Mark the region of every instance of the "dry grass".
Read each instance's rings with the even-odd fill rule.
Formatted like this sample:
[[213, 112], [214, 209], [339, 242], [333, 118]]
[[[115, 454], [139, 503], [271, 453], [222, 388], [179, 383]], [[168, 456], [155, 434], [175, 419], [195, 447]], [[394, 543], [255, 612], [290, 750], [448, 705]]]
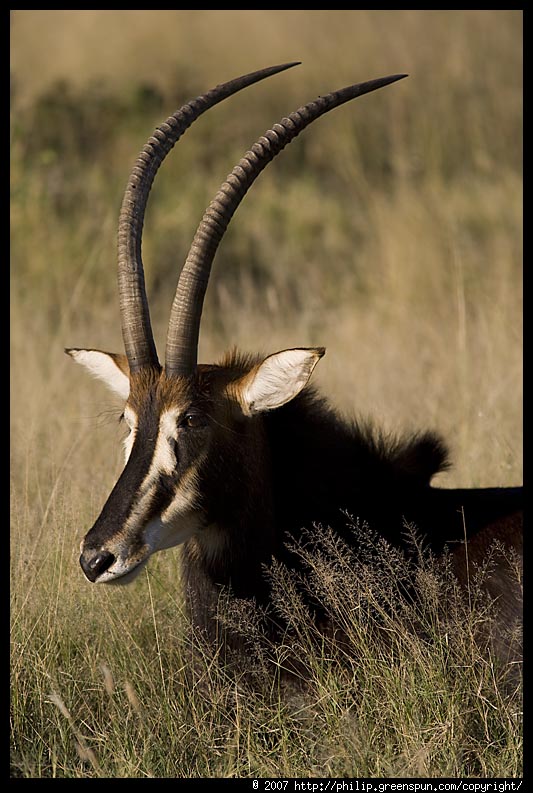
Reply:
[[[315, 659], [316, 685], [299, 716], [280, 698], [247, 700], [206, 663], [203, 688], [186, 676], [187, 656], [174, 551], [155, 559], [146, 578], [128, 590], [88, 588], [77, 571], [77, 544], [103, 504], [121, 464], [117, 406], [96, 383], [87, 382], [61, 351], [67, 345], [121, 350], [115, 281], [115, 232], [118, 207], [130, 164], [153, 127], [185, 99], [237, 74], [284, 60], [302, 59], [304, 65], [253, 88], [213, 110], [187, 134], [158, 177], [146, 221], [144, 253], [158, 348], [163, 350], [168, 312], [178, 271], [204, 207], [238, 158], [269, 125], [313, 96], [352, 82], [402, 70], [410, 78], [322, 118], [271, 165], [240, 207], [216, 259], [201, 340], [201, 359], [218, 359], [229, 345], [268, 352], [292, 346], [323, 344], [329, 351], [317, 370], [317, 382], [345, 412], [369, 415], [387, 428], [437, 428], [450, 442], [455, 467], [440, 480], [442, 485], [510, 485], [522, 482], [521, 13], [514, 11], [126, 11], [15, 11], [12, 15], [12, 185], [11, 218], [13, 749], [14, 773], [25, 776], [370, 775], [520, 774], [520, 738], [514, 708], [479, 666], [440, 688], [429, 658], [406, 646], [383, 683], [385, 665], [362, 664], [356, 687], [343, 670], [327, 672], [320, 654]], [[477, 673], [474, 699], [464, 692]]]

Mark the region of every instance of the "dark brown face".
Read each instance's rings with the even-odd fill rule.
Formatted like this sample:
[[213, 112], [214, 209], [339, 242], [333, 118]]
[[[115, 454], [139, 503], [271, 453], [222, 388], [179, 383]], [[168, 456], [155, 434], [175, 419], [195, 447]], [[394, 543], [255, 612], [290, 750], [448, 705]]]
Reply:
[[243, 525], [241, 502], [264, 504], [269, 488], [267, 470], [262, 466], [266, 456], [262, 430], [262, 414], [278, 408], [295, 397], [305, 387], [316, 364], [324, 353], [324, 348], [298, 348], [275, 353], [264, 359], [230, 354], [219, 366], [198, 366], [193, 376], [168, 376], [157, 367], [146, 368], [130, 376], [124, 357], [93, 350], [70, 350], [72, 357], [126, 399], [123, 416], [130, 433], [125, 442], [126, 464], [97, 521], [82, 542], [80, 562], [87, 579], [100, 583], [126, 583], [139, 573], [153, 552], [181, 544], [201, 532], [210, 555], [217, 555], [224, 542], [219, 529]]
[[206, 525], [206, 515], [202, 506], [203, 500], [200, 492], [201, 468], [207, 456], [216, 423], [207, 384], [201, 385], [183, 378], [168, 380], [158, 372], [152, 371], [133, 378], [131, 391], [122, 416], [130, 431], [125, 443], [126, 464], [97, 521], [82, 542], [80, 562], [87, 578], [94, 582], [127, 582], [137, 574], [155, 551], [181, 544]]

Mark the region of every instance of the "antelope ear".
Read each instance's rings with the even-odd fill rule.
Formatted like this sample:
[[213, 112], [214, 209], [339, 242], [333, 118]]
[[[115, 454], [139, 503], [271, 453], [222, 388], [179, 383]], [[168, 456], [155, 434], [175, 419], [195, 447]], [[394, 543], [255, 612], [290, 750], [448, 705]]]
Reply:
[[275, 409], [295, 398], [306, 385], [318, 361], [325, 354], [325, 348], [297, 348], [279, 352], [269, 356], [243, 379], [240, 394], [240, 399], [243, 411], [246, 415], [251, 416], [266, 411]]
[[130, 389], [129, 368], [126, 356], [122, 354], [107, 353], [99, 350], [66, 348], [65, 352], [72, 357], [75, 361], [83, 366], [94, 376], [102, 380], [114, 392], [125, 400], [128, 398]]

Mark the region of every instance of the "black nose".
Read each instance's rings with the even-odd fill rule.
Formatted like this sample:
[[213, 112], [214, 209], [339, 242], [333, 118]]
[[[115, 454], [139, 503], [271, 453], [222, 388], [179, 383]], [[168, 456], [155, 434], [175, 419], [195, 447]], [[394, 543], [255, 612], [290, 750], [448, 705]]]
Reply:
[[95, 582], [99, 576], [111, 566], [115, 560], [115, 556], [108, 551], [94, 552], [88, 551], [90, 552], [83, 552], [80, 557], [80, 564], [86, 576], [91, 582]]

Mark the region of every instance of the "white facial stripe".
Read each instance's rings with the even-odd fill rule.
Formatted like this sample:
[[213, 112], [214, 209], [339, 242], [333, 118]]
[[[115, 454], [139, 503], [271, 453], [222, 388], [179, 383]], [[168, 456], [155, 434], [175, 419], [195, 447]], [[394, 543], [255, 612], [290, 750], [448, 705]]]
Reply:
[[[177, 517], [185, 513], [193, 508], [198, 494], [198, 478], [196, 470], [189, 469], [182, 477], [177, 491], [171, 502], [162, 513], [162, 518], [165, 523], [172, 524]], [[202, 462], [204, 455], [199, 460], [198, 465]]]
[[129, 435], [125, 438], [124, 442], [125, 464], [128, 460], [133, 446], [137, 428], [137, 417], [134, 411], [127, 405], [124, 410], [124, 419], [130, 430]]
[[[197, 497], [197, 475], [195, 470], [189, 470], [184, 475], [171, 502], [161, 514], [147, 523], [143, 531], [145, 541], [150, 547], [152, 552], [163, 547], [170, 547], [180, 544], [189, 538], [196, 530], [199, 524], [199, 516], [195, 508], [195, 504]], [[156, 491], [156, 480], [147, 485], [125, 525], [125, 535], [135, 534], [144, 522]]]
[[137, 429], [137, 416], [133, 409], [127, 404], [124, 409], [124, 418], [128, 426], [132, 429]]
[[[162, 413], [160, 418], [157, 441], [149, 471], [141, 486], [141, 493], [157, 480], [160, 473], [171, 474], [175, 469], [177, 462], [174, 452], [169, 441], [177, 439], [177, 421], [179, 414], [178, 409], [171, 409]], [[124, 419], [131, 430], [124, 442], [125, 462], [127, 462], [131, 453], [136, 434], [138, 421], [135, 412], [127, 405], [124, 411]]]
[[162, 413], [160, 418], [158, 436], [150, 469], [145, 482], [153, 481], [160, 473], [172, 474], [176, 467], [177, 460], [170, 441], [177, 441], [177, 422], [179, 414], [178, 409], [171, 409]]
[[[177, 464], [176, 456], [171, 441], [177, 441], [179, 411], [175, 408], [165, 411], [160, 417], [158, 435], [150, 468], [140, 488], [137, 502], [124, 527], [126, 536], [135, 534], [141, 528], [146, 544], [150, 547], [150, 552], [180, 544], [189, 538], [197, 529], [200, 523], [200, 515], [194, 510], [198, 492], [196, 470], [192, 469], [185, 472], [170, 503], [159, 516], [152, 519], [142, 528], [157, 490], [158, 481], [161, 474], [172, 474]], [[132, 410], [128, 419], [136, 428], [136, 417]], [[134, 434], [133, 429], [127, 444]], [[132, 438], [129, 450], [133, 444]]]

